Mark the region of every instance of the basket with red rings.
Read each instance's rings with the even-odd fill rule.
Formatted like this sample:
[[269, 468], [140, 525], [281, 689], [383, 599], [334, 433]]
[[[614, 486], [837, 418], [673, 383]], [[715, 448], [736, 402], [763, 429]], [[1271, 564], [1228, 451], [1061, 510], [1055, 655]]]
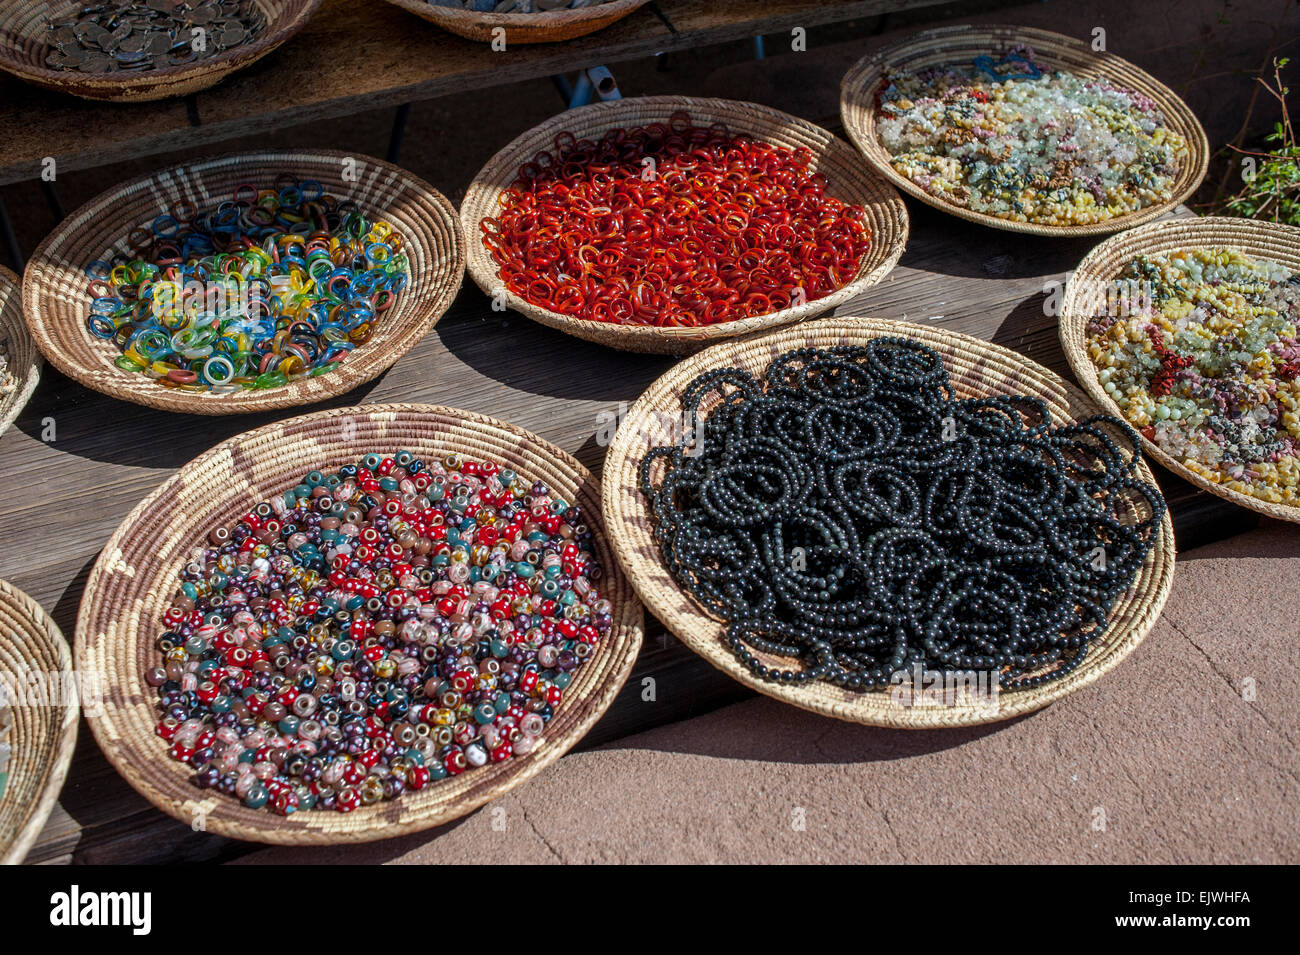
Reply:
[[650, 97], [603, 103], [559, 115], [515, 140], [488, 163], [470, 186], [461, 209], [462, 224], [470, 233], [469, 268], [476, 282], [490, 296], [533, 319], [579, 337], [631, 351], [683, 354], [724, 338], [766, 330], [826, 313], [881, 280], [899, 259], [907, 238], [907, 215], [899, 195], [845, 143], [811, 123], [766, 107], [719, 99]]

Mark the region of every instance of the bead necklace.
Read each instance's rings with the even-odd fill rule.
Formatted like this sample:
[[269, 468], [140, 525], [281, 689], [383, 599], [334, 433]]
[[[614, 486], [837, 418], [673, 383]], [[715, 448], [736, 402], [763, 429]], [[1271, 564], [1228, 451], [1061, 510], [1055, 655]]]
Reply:
[[242, 184], [230, 199], [202, 212], [185, 203], [126, 237], [131, 254], [89, 264], [91, 306], [86, 325], [94, 336], [113, 342], [123, 353], [114, 363], [124, 370], [142, 373], [168, 388], [219, 394], [279, 387], [297, 379], [328, 374], [370, 337], [409, 279], [404, 237], [385, 221], [368, 219], [355, 203], [327, 194], [320, 182], [281, 175], [270, 189]]
[[499, 216], [482, 220], [483, 239], [508, 290], [533, 305], [576, 318], [619, 324], [696, 327], [766, 314], [827, 296], [854, 279], [871, 241], [864, 210], [828, 196], [824, 177], [813, 171], [811, 150], [780, 147], [728, 132], [724, 126], [693, 126], [687, 113], [675, 113], [667, 123], [607, 131], [597, 143], [564, 133], [556, 137], [554, 153], [544, 152], [522, 167], [516, 180], [501, 194]]
[[1161, 449], [1199, 475], [1224, 486], [1269, 502], [1300, 507], [1300, 277], [1277, 263], [1252, 258], [1236, 249], [1179, 250], [1132, 259], [1113, 282], [1105, 310], [1091, 319], [1086, 330], [1090, 358], [1098, 369], [1098, 380], [1129, 421]]
[[[1071, 672], [1106, 631], [1108, 609], [1134, 578], [1160, 527], [1166, 504], [1157, 489], [1134, 477], [1137, 437], [1122, 421], [1101, 416], [1058, 427], [1041, 399], [1012, 395], [956, 400], [940, 355], [909, 338], [879, 338], [864, 346], [793, 350], [772, 361], [763, 381], [736, 367], [707, 371], [686, 386], [681, 401], [696, 442], [653, 448], [640, 465], [641, 489], [650, 502], [657, 541], [670, 572], [701, 604], [727, 624], [726, 641], [741, 662], [760, 678], [794, 685], [821, 679], [854, 691], [881, 687], [918, 665], [931, 671], [994, 670], [1004, 690], [1038, 686]], [[787, 658], [797, 669], [768, 666], [756, 652]]]
[[508, 469], [451, 455], [429, 466], [407, 451], [388, 457], [373, 454], [333, 472], [311, 471], [298, 485], [254, 508], [233, 527], [214, 527], [207, 545], [185, 568], [158, 644], [164, 663], [146, 672], [146, 683], [157, 688], [162, 712], [156, 733], [171, 744], [171, 756], [192, 767], [196, 785], [234, 795], [248, 806], [286, 814], [312, 808], [351, 811], [476, 767], [533, 751], [577, 671], [612, 626], [612, 606], [596, 589], [601, 573], [581, 511]]

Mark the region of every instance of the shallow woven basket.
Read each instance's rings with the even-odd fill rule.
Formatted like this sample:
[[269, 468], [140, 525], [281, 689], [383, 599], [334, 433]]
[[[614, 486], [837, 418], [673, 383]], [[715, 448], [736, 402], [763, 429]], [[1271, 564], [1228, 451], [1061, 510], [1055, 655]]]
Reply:
[[[1052, 32], [1021, 26], [957, 25], [919, 32], [861, 58], [844, 77], [841, 88], [841, 116], [846, 132], [872, 165], [902, 191], [929, 205], [962, 218], [994, 228], [1046, 236], [1106, 235], [1146, 222], [1168, 212], [1196, 191], [1208, 169], [1209, 149], [1206, 134], [1193, 113], [1174, 92], [1141, 69], [1114, 54], [1094, 52], [1088, 43]], [[969, 64], [976, 55], [1000, 55], [1021, 42], [1031, 46], [1043, 71], [1063, 70], [1088, 78], [1104, 77], [1149, 96], [1164, 113], [1166, 124], [1187, 140], [1188, 156], [1174, 184], [1173, 193], [1168, 201], [1102, 222], [1083, 225], [1055, 226], [1016, 221], [969, 210], [931, 195], [893, 168], [890, 154], [880, 142], [876, 129], [877, 95], [886, 71], [891, 68], [915, 70], [946, 64]]]
[[259, 60], [292, 37], [320, 5], [323, 0], [256, 0], [267, 19], [267, 29], [257, 40], [187, 65], [166, 67], [139, 72], [130, 71], [96, 74], [51, 69], [45, 66], [46, 57], [53, 48], [46, 40], [48, 19], [59, 20], [87, 4], [82, 0], [55, 0], [54, 4], [29, 0], [0, 0], [0, 68], [38, 86], [88, 99], [122, 102], [145, 102], [190, 94], [213, 86], [227, 76]]
[[[599, 482], [570, 455], [525, 430], [468, 412], [426, 405], [394, 404], [325, 411], [286, 420], [230, 439], [190, 462], [133, 510], [108, 542], [90, 574], [78, 618], [75, 648], [79, 667], [105, 675], [103, 714], [89, 719], [94, 735], [111, 763], [149, 802], [188, 824], [201, 817], [208, 830], [233, 838], [280, 844], [324, 844], [368, 841], [424, 830], [467, 813], [540, 772], [580, 740], [610, 704], [628, 676], [642, 642], [642, 611], [631, 587], [615, 561], [602, 526]], [[247, 808], [231, 797], [193, 787], [188, 768], [170, 758], [167, 745], [153, 734], [157, 722], [156, 693], [144, 683], [143, 672], [160, 658], [154, 646], [182, 566], [213, 525], [229, 526], [252, 505], [293, 486], [308, 470], [354, 463], [367, 452], [392, 453], [401, 448], [429, 459], [454, 451], [515, 469], [530, 482], [540, 480], [584, 510], [604, 572], [602, 591], [614, 605], [612, 631], [578, 672], [534, 752], [432, 783], [425, 789], [349, 813], [313, 809], [286, 817]]]
[[[893, 698], [893, 690], [854, 693], [824, 682], [792, 687], [760, 680], [736, 659], [723, 640], [724, 626], [681, 588], [665, 567], [653, 535], [652, 517], [638, 482], [639, 465], [650, 447], [671, 443], [670, 421], [681, 421], [680, 395], [685, 386], [708, 368], [739, 367], [761, 376], [773, 359], [794, 348], [861, 344], [880, 336], [909, 336], [941, 354], [958, 398], [1011, 392], [1036, 396], [1048, 403], [1055, 425], [1098, 413], [1101, 409], [1082, 392], [1052, 372], [1011, 351], [968, 336], [904, 322], [867, 318], [834, 317], [806, 326], [722, 344], [679, 363], [649, 387], [619, 427], [604, 464], [604, 514], [614, 550], [648, 609], [680, 640], [720, 670], [757, 691], [808, 710], [852, 722], [894, 728], [923, 729], [991, 723], [1034, 711], [1096, 680], [1130, 654], [1154, 625], [1171, 588], [1175, 551], [1171, 520], [1166, 512], [1159, 534], [1131, 588], [1114, 603], [1106, 637], [1094, 642], [1086, 660], [1075, 671], [1040, 688], [999, 692], [995, 708], [977, 699], [951, 706], [917, 699], [914, 706]], [[1146, 482], [1154, 481], [1149, 468], [1141, 461], [1136, 474]], [[770, 667], [788, 660], [757, 653]]]
[[22, 318], [20, 279], [5, 267], [0, 267], [0, 348], [6, 359], [8, 372], [14, 382], [14, 390], [6, 397], [0, 397], [0, 436], [4, 433], [21, 412], [38, 384], [41, 365], [40, 354], [32, 340]]
[[422, 0], [387, 0], [393, 4], [462, 37], [475, 41], [490, 42], [497, 38], [494, 31], [504, 28], [506, 45], [555, 42], [573, 39], [600, 30], [629, 15], [650, 0], [617, 0], [591, 7], [530, 13], [482, 13], [469, 10], [437, 6]]
[[[0, 681], [5, 688], [26, 694], [25, 700], [10, 698], [10, 744], [13, 751], [8, 770], [9, 778], [0, 801], [0, 864], [16, 864], [22, 862], [57, 801], [75, 748], [78, 725], [78, 695], [72, 669], [72, 654], [58, 627], [35, 600], [6, 582], [0, 580]], [[48, 692], [56, 688], [62, 692], [52, 701]], [[35, 685], [27, 680], [32, 674], [41, 677]]]
[[[900, 195], [869, 168], [850, 146], [813, 123], [764, 106], [722, 99], [657, 96], [604, 102], [562, 113], [517, 138], [493, 157], [470, 184], [460, 212], [468, 246], [468, 268], [474, 280], [488, 296], [502, 295], [510, 307], [539, 322], [575, 336], [626, 351], [684, 355], [723, 339], [785, 325], [826, 313], [882, 280], [899, 260], [908, 237], [908, 215]], [[696, 125], [723, 124], [734, 133], [745, 133], [772, 144], [791, 148], [808, 147], [814, 154], [813, 168], [827, 177], [829, 194], [843, 201], [862, 205], [873, 237], [855, 280], [836, 292], [802, 305], [759, 316], [701, 327], [671, 328], [619, 324], [577, 319], [529, 304], [503, 288], [498, 267], [482, 242], [481, 221], [498, 213], [498, 195], [515, 179], [521, 166], [541, 151], [553, 149], [556, 135], [566, 131], [579, 138], [598, 137], [609, 129], [665, 122], [677, 111], [687, 111]]]
[[[1088, 394], [1111, 413], [1123, 417], [1121, 409], [1105, 391], [1098, 378], [1098, 370], [1088, 353], [1086, 328], [1089, 319], [1106, 311], [1106, 290], [1127, 264], [1139, 254], [1161, 254], [1183, 249], [1232, 247], [1253, 257], [1283, 264], [1292, 274], [1300, 273], [1300, 229], [1280, 224], [1228, 217], [1204, 217], [1152, 223], [1105, 240], [1086, 255], [1068, 281], [1062, 302], [1059, 329], [1060, 342], [1071, 367]], [[1234, 503], [1284, 521], [1300, 522], [1300, 507], [1271, 502], [1228, 488], [1192, 471], [1145, 437], [1141, 438], [1145, 452], [1180, 477], [1209, 492]]]
[[[384, 161], [339, 152], [283, 150], [241, 154], [194, 162], [129, 181], [100, 195], [66, 218], [36, 249], [23, 276], [23, 302], [26, 320], [38, 347], [53, 366], [86, 386], [115, 397], [156, 408], [200, 414], [244, 413], [313, 403], [350, 390], [380, 374], [398, 360], [429, 331], [453, 301], [463, 279], [465, 243], [453, 205], [427, 183]], [[376, 327], [375, 335], [329, 374], [295, 380], [282, 388], [218, 395], [165, 388], [144, 375], [119, 369], [112, 362], [121, 352], [110, 342], [94, 337], [85, 326], [90, 304], [86, 265], [127, 251], [126, 235], [184, 201], [203, 207], [232, 197], [240, 184], [266, 185], [283, 172], [320, 181], [331, 195], [356, 201], [368, 217], [385, 219], [406, 237], [410, 282]]]

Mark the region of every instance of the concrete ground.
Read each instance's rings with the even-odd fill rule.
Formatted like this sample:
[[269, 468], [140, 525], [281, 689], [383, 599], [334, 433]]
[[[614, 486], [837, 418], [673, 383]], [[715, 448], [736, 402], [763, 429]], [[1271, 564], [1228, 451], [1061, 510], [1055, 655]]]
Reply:
[[534, 780], [444, 830], [358, 847], [262, 850], [240, 859], [239, 864], [294, 863], [749, 862], [1300, 863], [1296, 792], [1300, 779], [1300, 644], [1293, 584], [1300, 572], [1300, 536], [1292, 525], [1268, 522], [1260, 530], [1180, 556], [1173, 592], [1157, 625], [1129, 659], [1096, 683], [1025, 718], [975, 729], [931, 732], [888, 731], [843, 723], [762, 698], [622, 740], [602, 749], [568, 756]]

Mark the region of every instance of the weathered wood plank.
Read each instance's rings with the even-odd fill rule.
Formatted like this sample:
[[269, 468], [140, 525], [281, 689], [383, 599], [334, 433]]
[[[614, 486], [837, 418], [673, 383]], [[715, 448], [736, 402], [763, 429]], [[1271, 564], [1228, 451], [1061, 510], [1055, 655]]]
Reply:
[[374, 0], [328, 0], [301, 32], [283, 47], [214, 88], [187, 99], [132, 105], [92, 103], [35, 88], [7, 75], [0, 78], [0, 185], [37, 178], [43, 157], [56, 157], [59, 173], [257, 134], [287, 126], [566, 72], [770, 32], [788, 31], [793, 26], [810, 27], [934, 4], [941, 0], [708, 0], [658, 0], [605, 30], [565, 43], [518, 46], [501, 51], [451, 35], [397, 7]]

